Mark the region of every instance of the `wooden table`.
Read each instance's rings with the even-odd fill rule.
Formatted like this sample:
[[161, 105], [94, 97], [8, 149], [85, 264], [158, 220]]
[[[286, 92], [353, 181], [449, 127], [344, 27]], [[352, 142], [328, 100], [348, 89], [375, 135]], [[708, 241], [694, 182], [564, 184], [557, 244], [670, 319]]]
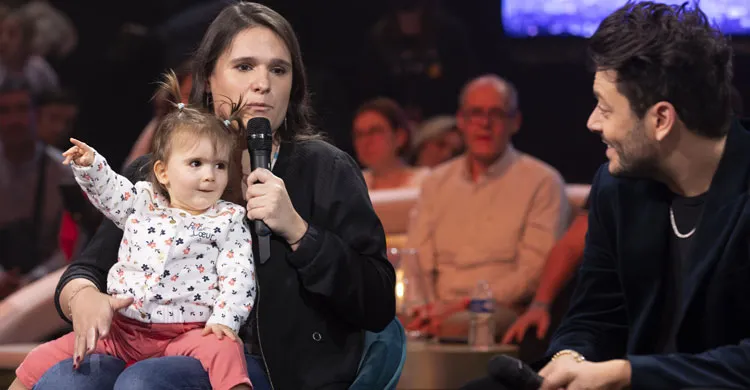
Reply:
[[514, 345], [497, 345], [487, 350], [476, 350], [466, 345], [456, 344], [439, 344], [421, 341], [409, 341], [407, 345], [407, 359], [397, 388], [405, 390], [442, 389], [457, 389], [470, 381], [487, 375], [487, 364], [492, 357], [499, 354], [503, 354], [518, 357], [518, 347]]

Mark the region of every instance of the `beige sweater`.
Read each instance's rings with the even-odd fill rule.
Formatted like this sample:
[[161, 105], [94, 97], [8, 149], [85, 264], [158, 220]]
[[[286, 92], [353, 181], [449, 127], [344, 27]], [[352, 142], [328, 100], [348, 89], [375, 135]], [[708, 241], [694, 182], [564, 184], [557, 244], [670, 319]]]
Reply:
[[513, 305], [529, 298], [535, 289], [548, 253], [568, 225], [570, 208], [565, 192], [564, 180], [554, 168], [510, 147], [477, 183], [470, 179], [466, 158], [459, 157], [438, 167], [424, 182], [416, 214], [409, 230], [409, 246], [419, 250], [419, 263], [426, 276], [436, 265], [439, 272], [437, 287], [438, 299], [445, 300], [469, 297], [479, 280], [487, 280], [492, 287], [495, 299], [502, 304]]

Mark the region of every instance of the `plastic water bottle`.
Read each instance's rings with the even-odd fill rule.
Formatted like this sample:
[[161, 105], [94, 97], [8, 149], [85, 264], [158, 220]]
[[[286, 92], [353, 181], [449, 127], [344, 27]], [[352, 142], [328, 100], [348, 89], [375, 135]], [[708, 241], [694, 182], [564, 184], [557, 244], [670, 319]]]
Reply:
[[481, 349], [488, 349], [495, 344], [495, 328], [494, 309], [495, 303], [490, 286], [486, 281], [479, 281], [472, 295], [469, 306], [470, 318], [468, 343], [470, 347]]

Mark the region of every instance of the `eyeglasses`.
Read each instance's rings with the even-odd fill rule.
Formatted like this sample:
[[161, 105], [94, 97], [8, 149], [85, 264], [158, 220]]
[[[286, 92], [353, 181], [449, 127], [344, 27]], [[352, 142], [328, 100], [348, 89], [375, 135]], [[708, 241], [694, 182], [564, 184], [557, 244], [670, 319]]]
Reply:
[[516, 111], [507, 111], [501, 108], [493, 108], [486, 110], [479, 108], [471, 108], [463, 110], [462, 115], [468, 120], [472, 122], [479, 122], [483, 119], [489, 122], [499, 122], [513, 117], [516, 115]]

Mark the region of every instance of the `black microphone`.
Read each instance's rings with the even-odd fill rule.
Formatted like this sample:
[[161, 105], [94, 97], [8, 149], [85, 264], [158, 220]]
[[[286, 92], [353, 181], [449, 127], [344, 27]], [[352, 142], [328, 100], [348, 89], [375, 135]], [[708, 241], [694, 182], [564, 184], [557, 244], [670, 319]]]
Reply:
[[488, 364], [488, 372], [490, 377], [506, 385], [508, 389], [519, 390], [538, 390], [541, 386], [543, 382], [543, 378], [527, 365], [515, 358], [505, 355], [499, 355], [492, 358]]
[[[251, 165], [251, 172], [259, 168], [271, 169], [271, 165], [272, 137], [272, 133], [269, 119], [262, 117], [255, 117], [248, 120], [246, 128], [247, 132], [247, 144]], [[272, 232], [262, 220], [255, 220], [254, 225], [255, 231], [258, 236], [269, 236]]]

